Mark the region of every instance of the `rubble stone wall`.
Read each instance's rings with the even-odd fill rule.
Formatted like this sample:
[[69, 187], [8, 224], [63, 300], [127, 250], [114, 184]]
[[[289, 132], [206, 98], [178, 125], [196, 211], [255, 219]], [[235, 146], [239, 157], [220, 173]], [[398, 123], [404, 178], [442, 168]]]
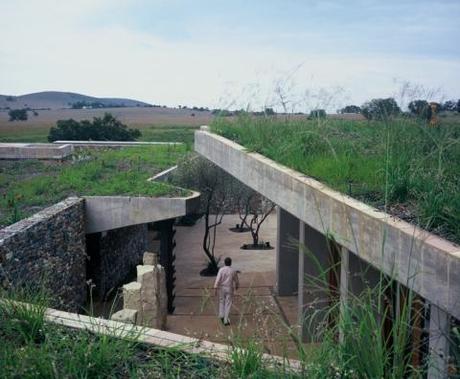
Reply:
[[1, 287], [20, 286], [37, 286], [40, 282], [48, 289], [52, 297], [52, 302], [49, 306], [69, 311], [78, 311], [84, 304], [86, 300], [86, 282], [85, 213], [83, 198], [68, 198], [27, 218], [0, 230], [0, 283]]

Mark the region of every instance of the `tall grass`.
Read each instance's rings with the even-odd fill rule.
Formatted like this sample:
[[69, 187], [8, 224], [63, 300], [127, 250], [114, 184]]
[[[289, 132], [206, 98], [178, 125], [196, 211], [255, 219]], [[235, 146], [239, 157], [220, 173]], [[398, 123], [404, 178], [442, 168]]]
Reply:
[[344, 193], [420, 225], [455, 242], [460, 242], [460, 184], [458, 173], [460, 169], [460, 121], [444, 121], [438, 128], [430, 128], [422, 121], [409, 118], [392, 119], [386, 122], [372, 121], [281, 119], [242, 115], [235, 121], [216, 119], [212, 125], [214, 131], [243, 145], [250, 151], [255, 151], [319, 180]]

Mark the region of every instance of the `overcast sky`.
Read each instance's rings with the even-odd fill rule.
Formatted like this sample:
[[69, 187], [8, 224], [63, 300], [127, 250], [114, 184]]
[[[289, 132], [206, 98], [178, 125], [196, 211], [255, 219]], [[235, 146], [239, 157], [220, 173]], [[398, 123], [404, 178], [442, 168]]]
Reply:
[[332, 108], [345, 103], [361, 103], [372, 97], [400, 96], [401, 83], [408, 82], [419, 92], [433, 92], [432, 99], [460, 97], [460, 1], [388, 0], [299, 1], [287, 0], [176, 1], [172, 0], [77, 0], [70, 1], [31, 0], [0, 0], [0, 93], [17, 95], [44, 90], [62, 90], [97, 96], [133, 98], [157, 104], [176, 105], [180, 104], [215, 107], [277, 105], [282, 97], [289, 107], [301, 112], [317, 104]]

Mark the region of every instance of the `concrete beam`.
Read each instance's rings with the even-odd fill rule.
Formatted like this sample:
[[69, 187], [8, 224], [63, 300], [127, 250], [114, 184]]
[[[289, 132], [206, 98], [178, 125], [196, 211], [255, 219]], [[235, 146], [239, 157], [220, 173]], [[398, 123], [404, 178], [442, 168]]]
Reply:
[[359, 201], [331, 189], [324, 184], [275, 162], [259, 154], [247, 152], [245, 148], [223, 137], [204, 131], [196, 131], [195, 136], [195, 150], [241, 181], [277, 204], [288, 212], [319, 232], [332, 234], [336, 242], [369, 264], [389, 275], [456, 318], [460, 320], [460, 247], [413, 225], [379, 211]]
[[64, 159], [72, 154], [74, 150], [72, 145], [66, 144], [59, 146], [53, 144], [27, 143], [0, 143], [0, 159], [16, 160], [31, 159], [56, 160]]
[[183, 216], [194, 211], [199, 204], [199, 193], [193, 192], [190, 196], [173, 198], [164, 198], [117, 196], [85, 196], [86, 222], [86, 234], [95, 233], [123, 227], [127, 226], [154, 222]]
[[281, 208], [277, 207], [277, 228], [276, 283], [277, 292], [279, 296], [291, 296], [297, 294], [298, 288], [298, 279], [299, 249], [298, 245], [299, 235], [299, 220]]

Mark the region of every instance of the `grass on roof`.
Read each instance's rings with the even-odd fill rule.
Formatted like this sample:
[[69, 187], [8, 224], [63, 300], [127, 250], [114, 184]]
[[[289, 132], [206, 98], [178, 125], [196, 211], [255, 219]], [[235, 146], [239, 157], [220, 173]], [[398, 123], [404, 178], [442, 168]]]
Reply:
[[148, 178], [173, 165], [185, 154], [187, 147], [183, 145], [175, 146], [152, 146], [99, 150], [81, 150], [77, 153], [76, 160], [71, 160], [61, 163], [48, 163], [36, 160], [28, 161], [0, 161], [0, 226], [11, 224], [69, 196], [96, 195], [101, 196], [118, 195], [141, 196], [168, 196], [185, 195], [185, 191], [164, 183], [148, 182]]
[[388, 122], [376, 122], [322, 119], [314, 120], [291, 120], [272, 118], [243, 116], [234, 122], [217, 118], [212, 125], [212, 130], [241, 144], [251, 151], [255, 151], [327, 184], [337, 190], [421, 226], [455, 242], [460, 243], [460, 117], [442, 120], [438, 127], [428, 127], [425, 122], [409, 118], [396, 119]]

